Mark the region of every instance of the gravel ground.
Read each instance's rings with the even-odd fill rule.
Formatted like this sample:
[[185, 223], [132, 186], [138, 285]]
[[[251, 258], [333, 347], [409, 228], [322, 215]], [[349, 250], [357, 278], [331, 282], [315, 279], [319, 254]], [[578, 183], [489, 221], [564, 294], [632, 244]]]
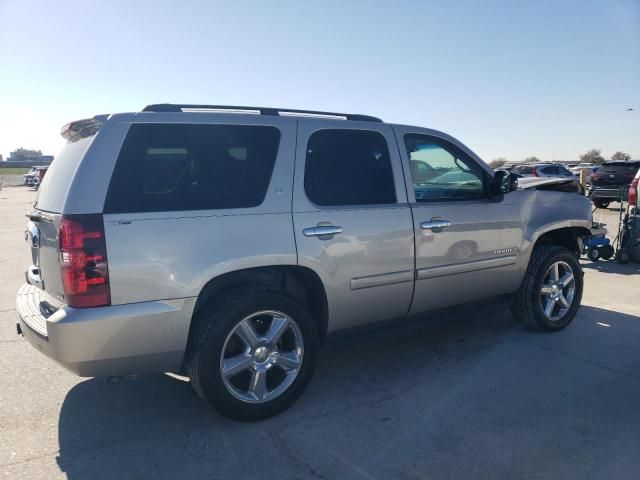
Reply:
[[[67, 373], [15, 334], [14, 297], [30, 258], [23, 237], [24, 215], [36, 195], [25, 188], [5, 188], [0, 195], [0, 473], [11, 479], [69, 478], [73, 479], [204, 478], [414, 479], [511, 478], [616, 479], [637, 478], [640, 464], [640, 265], [584, 262], [586, 283], [582, 309], [571, 326], [555, 334], [532, 333], [519, 326], [503, 308], [489, 307], [470, 316], [451, 316], [446, 323], [407, 322], [402, 329], [370, 332], [335, 340], [324, 346], [318, 371], [307, 392], [290, 410], [273, 419], [253, 424], [232, 422], [216, 414], [197, 398], [186, 381], [167, 375], [155, 375], [111, 384], [102, 379], [82, 379]], [[602, 217], [615, 224], [616, 214], [608, 210]]]

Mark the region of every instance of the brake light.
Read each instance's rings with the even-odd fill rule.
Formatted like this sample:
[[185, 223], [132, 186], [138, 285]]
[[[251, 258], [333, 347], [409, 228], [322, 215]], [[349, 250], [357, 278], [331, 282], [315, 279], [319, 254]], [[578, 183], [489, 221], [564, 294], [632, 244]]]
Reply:
[[106, 248], [102, 215], [89, 215], [63, 215], [60, 226], [59, 235], [59, 246], [62, 281], [66, 300], [69, 306], [76, 307], [94, 307], [110, 305], [110, 294]]
[[638, 187], [640, 178], [639, 177], [635, 177], [632, 182], [630, 186], [628, 197], [629, 206], [630, 205], [635, 206], [638, 199], [637, 196]]

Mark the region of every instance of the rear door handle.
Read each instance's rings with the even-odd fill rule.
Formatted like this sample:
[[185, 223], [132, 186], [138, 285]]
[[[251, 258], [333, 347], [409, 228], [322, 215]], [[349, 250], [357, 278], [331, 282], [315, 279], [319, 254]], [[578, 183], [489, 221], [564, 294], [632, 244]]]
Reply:
[[318, 226], [305, 228], [303, 231], [304, 236], [309, 237], [318, 237], [321, 239], [331, 239], [334, 235], [342, 233], [344, 229], [340, 226], [326, 225], [320, 225]]
[[433, 219], [429, 221], [425, 221], [421, 223], [421, 229], [426, 230], [431, 230], [434, 232], [440, 232], [451, 225], [451, 222], [447, 220]]

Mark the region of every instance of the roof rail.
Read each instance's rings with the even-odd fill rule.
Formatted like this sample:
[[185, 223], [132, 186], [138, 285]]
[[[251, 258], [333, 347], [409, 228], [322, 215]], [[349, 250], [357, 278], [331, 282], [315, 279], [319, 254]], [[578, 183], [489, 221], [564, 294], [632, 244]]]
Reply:
[[155, 104], [146, 106], [142, 111], [145, 112], [182, 112], [185, 110], [207, 110], [230, 111], [237, 113], [256, 113], [261, 115], [280, 116], [288, 116], [295, 115], [342, 118], [354, 121], [382, 122], [382, 120], [376, 117], [366, 115], [330, 112], [281, 108], [237, 106], [217, 105], [181, 104], [166, 104]]

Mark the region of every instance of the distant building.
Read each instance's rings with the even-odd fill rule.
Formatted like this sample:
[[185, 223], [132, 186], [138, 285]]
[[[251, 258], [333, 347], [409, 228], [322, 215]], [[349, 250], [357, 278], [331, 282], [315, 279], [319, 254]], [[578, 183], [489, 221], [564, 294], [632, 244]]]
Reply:
[[0, 154], [0, 162], [4, 161], [3, 158], [2, 154]]
[[11, 152], [7, 160], [7, 161], [20, 162], [40, 163], [47, 164], [52, 162], [54, 157], [50, 155], [43, 155], [40, 150], [31, 150], [20, 148], [12, 152]]

